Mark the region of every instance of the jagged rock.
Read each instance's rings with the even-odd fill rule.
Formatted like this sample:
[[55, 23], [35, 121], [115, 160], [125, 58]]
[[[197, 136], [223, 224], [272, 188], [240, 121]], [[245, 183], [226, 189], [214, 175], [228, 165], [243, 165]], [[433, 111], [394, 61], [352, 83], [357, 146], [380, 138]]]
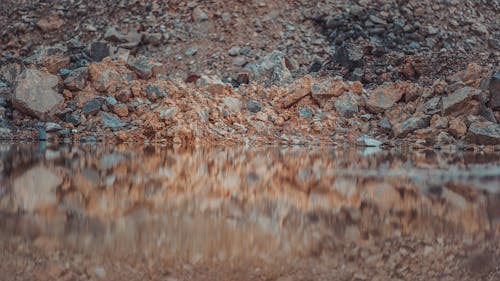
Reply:
[[152, 77], [155, 72], [155, 70], [160, 70], [163, 66], [163, 64], [155, 62], [151, 62], [147, 57], [143, 56], [139, 56], [139, 57], [131, 59], [128, 60], [127, 66], [137, 74], [140, 78], [144, 79], [148, 79]]
[[441, 102], [442, 98], [438, 96], [436, 96], [426, 101], [425, 103], [421, 104], [417, 107], [417, 111], [422, 112], [428, 115], [432, 115], [436, 114], [440, 112], [442, 107]]
[[402, 98], [404, 91], [398, 87], [393, 85], [383, 86], [378, 87], [372, 91], [369, 97], [366, 101], [366, 108], [370, 111], [374, 113], [381, 113], [390, 108]]
[[449, 133], [455, 137], [458, 138], [464, 136], [467, 131], [467, 127], [464, 121], [460, 118], [453, 118], [449, 123]]
[[102, 104], [101, 100], [97, 98], [95, 98], [88, 101], [83, 105], [82, 109], [82, 113], [85, 115], [94, 115], [98, 112], [100, 111]]
[[350, 70], [354, 70], [356, 68], [360, 67], [362, 64], [363, 53], [362, 48], [357, 46], [349, 48], [345, 45], [338, 48], [337, 49], [335, 53], [335, 61]]
[[55, 90], [58, 84], [58, 77], [56, 76], [33, 69], [27, 69], [18, 77], [12, 101], [13, 107], [19, 110], [42, 120], [50, 119], [56, 111], [62, 105], [64, 98]]
[[98, 91], [113, 93], [117, 92], [123, 85], [124, 82], [123, 79], [117, 71], [112, 68], [107, 67], [104, 63], [93, 63], [89, 65], [88, 69], [90, 77]]
[[65, 86], [69, 89], [75, 91], [82, 90], [85, 88], [86, 82], [88, 75], [88, 68], [86, 67], [83, 67], [72, 70], [69, 74], [64, 81]]
[[104, 39], [107, 41], [121, 43], [126, 42], [125, 34], [124, 34], [116, 29], [115, 27], [111, 27], [107, 29], [104, 35]]
[[314, 83], [311, 84], [311, 95], [314, 100], [322, 107], [324, 107], [326, 102], [333, 97], [337, 97], [341, 96], [344, 92], [348, 90], [347, 85], [343, 81], [331, 80], [326, 80], [326, 81]]
[[89, 54], [88, 54], [91, 59], [97, 62], [101, 61], [101, 60], [110, 55], [110, 50], [108, 44], [105, 42], [92, 42], [90, 45], [89, 50]]
[[340, 115], [344, 117], [350, 118], [354, 116], [359, 110], [358, 101], [356, 95], [352, 93], [349, 92], [339, 97], [335, 103], [335, 108]]
[[417, 130], [429, 127], [430, 123], [431, 117], [427, 116], [425, 117], [411, 117], [400, 123], [395, 124], [392, 126], [393, 132], [395, 137], [399, 138], [404, 137], [409, 134]]
[[467, 86], [457, 90], [451, 94], [442, 98], [442, 114], [445, 115], [457, 116], [465, 113], [476, 114], [478, 113], [481, 107], [481, 102], [479, 101], [481, 98], [481, 90], [480, 90]]
[[470, 125], [467, 134], [467, 140], [470, 142], [483, 145], [500, 145], [500, 125], [492, 123], [484, 122], [475, 122]]
[[104, 127], [108, 127], [114, 129], [119, 129], [124, 127], [128, 124], [124, 122], [119, 118], [116, 115], [108, 113], [101, 111], [99, 114], [99, 116], [101, 120], [101, 122]]
[[280, 86], [290, 82], [292, 77], [290, 72], [286, 65], [285, 56], [282, 52], [278, 51], [274, 51], [263, 58], [255, 62], [249, 64], [244, 67], [250, 72], [251, 80], [261, 83], [265, 84], [265, 86], [277, 85]]
[[489, 89], [491, 94], [490, 103], [490, 107], [494, 110], [500, 110], [500, 70], [495, 70], [490, 78], [489, 85]]

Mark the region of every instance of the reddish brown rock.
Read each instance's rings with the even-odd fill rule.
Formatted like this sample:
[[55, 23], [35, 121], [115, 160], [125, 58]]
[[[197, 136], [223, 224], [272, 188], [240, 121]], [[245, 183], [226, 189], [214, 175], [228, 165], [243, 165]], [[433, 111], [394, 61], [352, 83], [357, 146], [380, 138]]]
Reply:
[[401, 99], [406, 90], [406, 83], [401, 83], [399, 84], [394, 84], [381, 86], [375, 89], [371, 92], [369, 97], [366, 101], [366, 106], [368, 110], [374, 113], [380, 113], [390, 108]]
[[458, 138], [464, 136], [467, 131], [467, 127], [464, 121], [460, 118], [454, 118], [450, 120], [449, 125], [449, 133]]
[[444, 115], [457, 116], [466, 113], [472, 114], [476, 114], [480, 111], [481, 107], [481, 102], [479, 101], [481, 98], [481, 90], [480, 90], [467, 86], [457, 90], [451, 94], [442, 98], [442, 114]]
[[55, 15], [51, 15], [51, 16], [46, 17], [39, 20], [36, 25], [43, 31], [46, 32], [58, 29], [64, 24], [64, 20]]

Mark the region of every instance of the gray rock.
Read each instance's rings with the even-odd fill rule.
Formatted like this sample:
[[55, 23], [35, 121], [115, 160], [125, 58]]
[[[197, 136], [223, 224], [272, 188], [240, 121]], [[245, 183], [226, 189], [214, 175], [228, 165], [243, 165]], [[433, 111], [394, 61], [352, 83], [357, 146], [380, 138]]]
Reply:
[[148, 83], [146, 87], [146, 93], [149, 100], [154, 101], [158, 99], [159, 98], [163, 98], [167, 96], [164, 92], [160, 91], [157, 87], [150, 83]]
[[13, 139], [13, 135], [11, 130], [9, 128], [1, 127], [0, 128], [0, 140], [11, 140]]
[[104, 39], [107, 41], [113, 42], [120, 43], [126, 42], [125, 34], [124, 34], [116, 29], [115, 27], [111, 27], [107, 29], [104, 35]]
[[83, 105], [82, 109], [82, 113], [85, 115], [94, 115], [98, 112], [100, 111], [102, 104], [101, 100], [97, 98], [95, 98], [88, 101]]
[[162, 65], [161, 63], [154, 62], [150, 62], [148, 58], [144, 56], [138, 56], [140, 57], [130, 59], [127, 64], [129, 68], [135, 72], [140, 78], [144, 79], [148, 79], [152, 77], [154, 73], [155, 68], [159, 68], [163, 66]]
[[65, 86], [69, 89], [74, 91], [83, 90], [85, 87], [88, 75], [88, 68], [86, 67], [82, 67], [73, 70], [69, 74], [64, 81]]
[[196, 54], [198, 50], [196, 47], [192, 47], [188, 48], [185, 52], [185, 56], [192, 56]]
[[51, 132], [55, 132], [57, 131], [62, 130], [62, 126], [59, 125], [59, 124], [51, 122], [47, 122], [45, 125], [46, 132], [51, 133]]
[[231, 97], [224, 97], [222, 101], [223, 103], [230, 111], [237, 112], [241, 111], [242, 107], [242, 101], [238, 99]]
[[237, 56], [240, 52], [240, 48], [236, 46], [232, 47], [230, 50], [229, 48], [228, 55], [233, 56]]
[[246, 107], [250, 112], [255, 113], [260, 112], [262, 108], [261, 104], [257, 101], [252, 99], [248, 99], [246, 103]]
[[467, 140], [472, 143], [484, 145], [500, 145], [500, 127], [498, 124], [482, 122], [475, 122], [470, 125], [468, 131], [467, 136]]
[[490, 76], [489, 89], [491, 94], [490, 103], [490, 107], [494, 110], [500, 110], [500, 70], [495, 70], [492, 74], [491, 78]]
[[308, 119], [312, 118], [313, 114], [313, 110], [309, 108], [300, 108], [299, 111], [299, 116], [302, 118]]
[[56, 76], [33, 69], [26, 69], [18, 78], [12, 101], [13, 107], [19, 110], [42, 120], [50, 119], [60, 107], [64, 100], [63, 96], [61, 95], [55, 90], [58, 83], [58, 77]]
[[384, 117], [380, 122], [379, 125], [381, 129], [388, 132], [392, 131], [392, 127], [388, 119], [389, 118]]
[[447, 96], [443, 97], [442, 112], [443, 115], [450, 115], [457, 116], [464, 113], [470, 111], [471, 107], [470, 101], [474, 99], [475, 100], [481, 100], [481, 90], [466, 86], [455, 91], [451, 94]]
[[393, 127], [394, 136], [398, 138], [404, 137], [409, 134], [417, 130], [429, 127], [431, 118], [431, 117], [426, 116], [428, 117], [411, 117], [400, 123], [395, 124]]
[[119, 118], [115, 115], [110, 113], [102, 112], [102, 110], [99, 114], [100, 118], [101, 118], [101, 122], [103, 126], [108, 127], [114, 129], [120, 129], [126, 126], [128, 124], [124, 122]]
[[266, 86], [276, 85], [281, 86], [291, 81], [292, 77], [290, 72], [286, 65], [285, 56], [282, 52], [278, 51], [274, 51], [263, 58], [257, 61], [250, 63], [245, 66], [245, 69], [249, 71], [251, 80], [262, 83]]
[[89, 56], [92, 60], [96, 61], [100, 61], [106, 57], [110, 56], [110, 51], [109, 47], [106, 42], [92, 42], [91, 44], [90, 42], [89, 52]]
[[362, 65], [363, 52], [360, 46], [349, 48], [346, 46], [342, 46], [338, 48], [337, 49], [334, 57], [336, 62], [350, 70], [354, 70]]
[[378, 17], [374, 15], [369, 15], [369, 17], [370, 21], [371, 21], [376, 24], [385, 25], [388, 23], [385, 20]]
[[349, 118], [353, 117], [359, 110], [358, 102], [356, 96], [352, 93], [349, 92], [339, 97], [335, 103], [335, 107], [337, 111], [341, 116]]
[[369, 137], [365, 135], [361, 135], [357, 140], [357, 144], [361, 146], [374, 147], [378, 147], [382, 145], [382, 142], [379, 141]]
[[419, 105], [417, 108], [418, 112], [422, 112], [428, 115], [433, 115], [439, 113], [441, 110], [441, 97], [437, 96], [430, 99], [424, 103]]
[[208, 20], [208, 15], [199, 7], [195, 7], [197, 8], [193, 9], [192, 17], [194, 21], [199, 22], [203, 21]]

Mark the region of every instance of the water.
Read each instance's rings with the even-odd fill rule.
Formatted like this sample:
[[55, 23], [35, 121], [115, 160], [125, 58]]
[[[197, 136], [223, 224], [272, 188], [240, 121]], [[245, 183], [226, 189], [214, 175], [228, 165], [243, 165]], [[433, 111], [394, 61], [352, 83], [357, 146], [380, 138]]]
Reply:
[[176, 149], [151, 146], [50, 146], [1, 144], [0, 149], [0, 237], [1, 245], [0, 276], [16, 277], [20, 280], [46, 279], [77, 280], [425, 280], [499, 280], [500, 274], [500, 154], [467, 152], [450, 154], [437, 151], [398, 151], [313, 148], [264, 148], [250, 149], [216, 148]]

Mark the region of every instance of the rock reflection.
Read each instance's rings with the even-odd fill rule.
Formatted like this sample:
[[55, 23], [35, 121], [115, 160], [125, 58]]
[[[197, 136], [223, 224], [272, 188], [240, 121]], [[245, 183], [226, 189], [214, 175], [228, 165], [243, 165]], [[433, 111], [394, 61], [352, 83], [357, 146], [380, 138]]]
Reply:
[[127, 256], [134, 252], [147, 256], [181, 259], [194, 263], [205, 260], [226, 261], [242, 258], [270, 261], [279, 258], [289, 259], [333, 253], [350, 243], [374, 244], [389, 238], [410, 236], [425, 242], [444, 237], [450, 241], [467, 239], [474, 240], [497, 237], [500, 232], [500, 159], [498, 155], [443, 154], [433, 151], [406, 153], [381, 151], [369, 155], [353, 151], [299, 148], [277, 149], [169, 149], [152, 146], [137, 148], [127, 146], [107, 147], [92, 146], [39, 148], [35, 146], [15, 146], [3, 145], [0, 150], [0, 218], [2, 236], [22, 236], [49, 247]]

